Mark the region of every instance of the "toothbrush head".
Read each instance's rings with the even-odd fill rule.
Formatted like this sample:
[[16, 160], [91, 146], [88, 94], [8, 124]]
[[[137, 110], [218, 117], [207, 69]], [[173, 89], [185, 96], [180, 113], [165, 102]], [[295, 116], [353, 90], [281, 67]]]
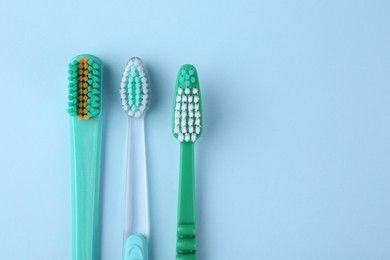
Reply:
[[150, 102], [150, 82], [148, 76], [147, 70], [141, 59], [137, 57], [132, 57], [129, 61], [126, 66], [123, 74], [120, 87], [120, 91], [122, 106], [125, 112], [131, 117], [137, 118], [144, 116], [149, 106]]
[[174, 137], [178, 139], [181, 142], [193, 143], [202, 135], [202, 110], [199, 83], [197, 72], [194, 66], [188, 64], [181, 67], [178, 74], [174, 96], [173, 117], [173, 121], [172, 128]]
[[96, 56], [85, 54], [87, 55], [79, 55], [73, 58], [69, 64], [68, 69], [68, 107], [67, 111], [70, 116], [76, 117], [80, 120], [88, 120], [91, 118], [101, 115], [102, 100], [101, 93], [102, 89], [101, 85], [102, 81], [102, 63]]

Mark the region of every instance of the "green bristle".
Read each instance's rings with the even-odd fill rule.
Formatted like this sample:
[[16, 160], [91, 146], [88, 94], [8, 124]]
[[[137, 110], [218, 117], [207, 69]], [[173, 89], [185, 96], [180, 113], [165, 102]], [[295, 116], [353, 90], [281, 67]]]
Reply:
[[132, 111], [136, 111], [137, 109], [141, 104], [142, 95], [141, 84], [141, 80], [138, 73], [137, 68], [137, 67], [133, 65], [130, 69], [130, 75], [128, 78], [128, 86], [127, 90], [128, 94], [128, 104], [130, 108]]
[[100, 81], [99, 77], [93, 76], [92, 79], [94, 82], [100, 82]]
[[67, 110], [70, 116], [77, 116], [77, 99], [78, 95], [77, 90], [77, 76], [78, 62], [74, 60], [69, 64], [68, 69], [68, 81], [69, 79], [68, 88], [68, 108]]

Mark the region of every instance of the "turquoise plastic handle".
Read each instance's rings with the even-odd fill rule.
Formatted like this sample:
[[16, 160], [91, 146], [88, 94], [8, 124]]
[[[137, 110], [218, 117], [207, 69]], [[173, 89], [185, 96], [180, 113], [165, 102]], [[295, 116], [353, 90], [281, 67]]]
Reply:
[[75, 117], [71, 117], [71, 138], [72, 144], [71, 148], [72, 174], [72, 260], [98, 260], [99, 244], [99, 211], [100, 201], [99, 197], [100, 185], [100, 167], [101, 145], [101, 140], [102, 118], [101, 116], [87, 120], [79, 120]]
[[180, 160], [180, 169], [179, 192], [178, 224], [177, 232], [176, 255], [176, 260], [196, 260], [196, 228], [195, 221], [196, 217], [195, 210], [195, 187], [194, 164], [194, 143], [183, 143], [179, 146], [181, 147]]

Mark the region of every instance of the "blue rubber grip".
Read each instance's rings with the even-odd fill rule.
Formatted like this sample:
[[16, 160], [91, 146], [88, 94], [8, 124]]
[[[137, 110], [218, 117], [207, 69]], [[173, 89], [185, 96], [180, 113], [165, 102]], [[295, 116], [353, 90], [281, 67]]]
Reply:
[[124, 260], [147, 260], [148, 258], [147, 242], [144, 236], [137, 234], [129, 236], [129, 237], [126, 242], [126, 246], [124, 254]]

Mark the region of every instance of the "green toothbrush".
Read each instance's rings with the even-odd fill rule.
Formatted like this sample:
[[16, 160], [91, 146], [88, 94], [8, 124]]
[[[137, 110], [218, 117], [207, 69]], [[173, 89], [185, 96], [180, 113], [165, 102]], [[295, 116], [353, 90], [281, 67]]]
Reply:
[[178, 221], [176, 252], [176, 260], [196, 260], [196, 228], [195, 221], [196, 217], [195, 210], [195, 194], [194, 161], [194, 142], [201, 136], [202, 130], [201, 103], [199, 83], [197, 72], [194, 66], [186, 64], [182, 66], [179, 71], [176, 84], [173, 112], [173, 136], [180, 141], [180, 169], [179, 192]]
[[69, 65], [68, 109], [67, 110], [70, 116], [71, 142], [72, 194], [72, 260], [98, 260], [99, 227], [99, 213], [100, 167], [102, 116], [102, 85], [102, 63], [97, 57], [90, 55], [79, 55], [72, 59]]

